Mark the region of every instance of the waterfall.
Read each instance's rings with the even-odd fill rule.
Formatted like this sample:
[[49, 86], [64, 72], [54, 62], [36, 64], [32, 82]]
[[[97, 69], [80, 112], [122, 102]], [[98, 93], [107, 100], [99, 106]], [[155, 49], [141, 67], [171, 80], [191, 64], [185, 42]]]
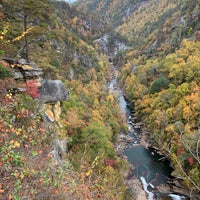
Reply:
[[152, 192], [148, 191], [147, 187], [148, 187], [149, 184], [147, 183], [145, 178], [144, 177], [140, 177], [140, 179], [143, 185], [144, 190], [148, 195], [148, 200], [154, 200], [153, 196], [154, 198], [154, 194]]

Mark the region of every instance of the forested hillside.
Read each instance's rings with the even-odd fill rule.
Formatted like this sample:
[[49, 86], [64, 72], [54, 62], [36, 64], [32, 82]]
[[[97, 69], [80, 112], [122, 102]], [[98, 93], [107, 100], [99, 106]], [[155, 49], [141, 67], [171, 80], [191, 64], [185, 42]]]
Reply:
[[[110, 200], [137, 198], [132, 193], [132, 198], [124, 183], [124, 172], [127, 166], [125, 162], [117, 156], [114, 146], [117, 140], [119, 133], [127, 131], [126, 120], [120, 109], [117, 95], [109, 94], [108, 83], [114, 75], [110, 70], [112, 62], [119, 68], [119, 82], [123, 89], [132, 109], [136, 114], [137, 120], [144, 123], [151, 145], [157, 148], [169, 158], [174, 169], [173, 175], [182, 180], [189, 191], [200, 191], [200, 84], [200, 5], [199, 0], [79, 0], [71, 4], [56, 0], [0, 0], [0, 7], [0, 181], [0, 199], [6, 200], [35, 199], [101, 199]], [[106, 46], [106, 51], [102, 51], [101, 46]]]
[[191, 1], [172, 1], [162, 0], [158, 1], [148, 1], [140, 6], [140, 7], [137, 11], [132, 13], [122, 25], [117, 28], [117, 31], [128, 38], [134, 49], [137, 49], [138, 53], [142, 54], [146, 54], [148, 56], [156, 56], [171, 52], [177, 49], [183, 38], [188, 38], [192, 37], [196, 34], [200, 27], [199, 22], [199, 2], [195, 0]]
[[122, 70], [121, 78], [124, 84], [125, 91], [128, 97], [133, 104], [137, 115], [146, 125], [152, 139], [154, 143], [167, 152], [168, 156], [173, 160], [176, 167], [175, 173], [180, 176], [186, 176], [186, 183], [198, 190], [200, 182], [199, 177], [199, 141], [200, 137], [199, 130], [200, 88], [199, 83], [200, 79], [199, 53], [200, 45], [200, 41], [190, 41], [186, 39], [183, 40], [179, 49], [163, 58], [158, 58], [149, 60], [140, 58], [131, 60], [129, 60]]
[[121, 23], [126, 21], [126, 20], [134, 11], [138, 9], [138, 8], [142, 2], [145, 2], [145, 0], [116, 0], [118, 1], [110, 0], [105, 1], [101, 0], [90, 0], [86, 1], [82, 0], [78, 0], [76, 4], [79, 10], [83, 10], [86, 12], [92, 13], [93, 15], [109, 24], [109, 25], [113, 26], [114, 25], [115, 27], [119, 25], [121, 25]]
[[[110, 71], [107, 57], [99, 54], [91, 44], [92, 39], [98, 38], [106, 30], [105, 25], [91, 26], [91, 20], [65, 2], [60, 1], [34, 0], [19, 1], [11, 0], [2, 0], [0, 4], [0, 105], [0, 185], [0, 199], [107, 199], [123, 199], [125, 189], [121, 172], [124, 165], [116, 156], [113, 144], [116, 140], [118, 133], [124, 129], [123, 119], [116, 98], [109, 92], [106, 84], [110, 77]], [[45, 96], [44, 103], [40, 101], [41, 95], [47, 94], [49, 91], [41, 88], [41, 83], [60, 83], [62, 80], [69, 94], [68, 99], [55, 102], [58, 97]], [[95, 18], [92, 23], [98, 23]]]
[[200, 68], [199, 51], [200, 47], [199, 34], [199, 23], [200, 5], [198, 1], [160, 1], [151, 1], [144, 5], [129, 18], [126, 23], [119, 27], [117, 31], [128, 36], [133, 45], [133, 51], [129, 51], [126, 55], [126, 64], [122, 66], [121, 80], [123, 83], [125, 91], [129, 99], [133, 104], [137, 115], [146, 125], [153, 142], [165, 151], [172, 160], [176, 169], [174, 174], [185, 177], [185, 182], [191, 187], [197, 190], [200, 190], [200, 184], [199, 173], [200, 169], [199, 146], [200, 137], [199, 128], [200, 123], [199, 119], [200, 109]]
[[199, 119], [200, 113], [200, 62], [199, 58], [200, 40], [200, 4], [198, 0], [181, 0], [171, 1], [167, 0], [137, 1], [87, 1], [79, 1], [78, 7], [85, 8], [89, 11], [93, 10], [99, 18], [105, 18], [114, 26], [115, 30], [122, 38], [126, 38], [130, 47], [126, 51], [118, 52], [115, 59], [121, 71], [120, 80], [126, 95], [136, 112], [137, 117], [144, 122], [152, 140], [152, 144], [157, 146], [165, 152], [168, 157], [172, 159], [175, 170], [174, 174], [183, 178], [188, 186], [200, 192], [200, 159], [199, 155], [200, 129], [199, 130], [200, 123]]

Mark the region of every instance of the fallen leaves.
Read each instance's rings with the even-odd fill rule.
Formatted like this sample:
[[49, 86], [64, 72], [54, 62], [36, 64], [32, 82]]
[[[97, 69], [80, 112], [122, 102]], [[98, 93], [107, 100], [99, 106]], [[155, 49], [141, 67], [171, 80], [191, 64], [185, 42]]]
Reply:
[[2, 193], [6, 190], [3, 189], [3, 185], [4, 184], [0, 183], [0, 193]]
[[8, 200], [12, 200], [13, 198], [11, 194], [8, 195]]
[[11, 140], [9, 143], [11, 146], [12, 144], [11, 148], [20, 148], [20, 143], [17, 141]]

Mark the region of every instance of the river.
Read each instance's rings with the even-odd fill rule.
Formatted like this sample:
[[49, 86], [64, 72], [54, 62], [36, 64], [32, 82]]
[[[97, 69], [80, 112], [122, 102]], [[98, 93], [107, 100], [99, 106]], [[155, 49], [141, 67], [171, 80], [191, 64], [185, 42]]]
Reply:
[[174, 177], [171, 176], [171, 172], [174, 170], [170, 167], [170, 161], [165, 158], [164, 156], [159, 154], [156, 149], [152, 148], [146, 148], [141, 144], [142, 130], [136, 126], [132, 119], [132, 111], [128, 108], [128, 104], [124, 97], [122, 92], [117, 84], [117, 69], [113, 67], [111, 62], [112, 71], [113, 75], [112, 74], [112, 79], [109, 84], [109, 91], [118, 95], [121, 108], [122, 112], [126, 115], [126, 120], [128, 127], [128, 132], [125, 134], [120, 136], [122, 139], [124, 147], [125, 147], [123, 153], [127, 158], [129, 162], [133, 165], [133, 170], [129, 174], [129, 178], [138, 178], [142, 184], [148, 200], [187, 200], [191, 199], [187, 196], [182, 194], [169, 191], [165, 192], [160, 192], [157, 188], [162, 185], [167, 185], [168, 181], [172, 181]]

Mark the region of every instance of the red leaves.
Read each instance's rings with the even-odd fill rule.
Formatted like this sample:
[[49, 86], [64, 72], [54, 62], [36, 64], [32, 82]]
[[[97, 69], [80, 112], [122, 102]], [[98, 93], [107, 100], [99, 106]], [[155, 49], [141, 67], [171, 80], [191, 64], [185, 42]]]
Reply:
[[39, 97], [38, 85], [37, 84], [35, 80], [29, 80], [28, 82], [27, 80], [26, 87], [27, 93], [34, 99]]
[[179, 147], [181, 148], [178, 148], [177, 153], [177, 155], [180, 155], [184, 153], [185, 151], [183, 147]]
[[112, 159], [104, 159], [104, 163], [106, 166], [110, 166], [114, 168], [115, 167], [117, 166], [117, 161]]
[[187, 160], [190, 166], [192, 166], [194, 163], [194, 161], [192, 157], [188, 157]]

